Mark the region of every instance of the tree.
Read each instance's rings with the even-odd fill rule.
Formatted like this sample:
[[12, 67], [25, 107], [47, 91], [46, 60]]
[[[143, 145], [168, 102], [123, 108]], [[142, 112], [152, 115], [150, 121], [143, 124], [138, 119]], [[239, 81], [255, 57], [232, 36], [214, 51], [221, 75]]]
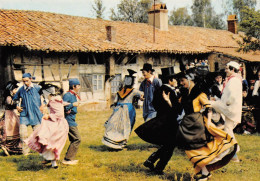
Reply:
[[209, 0], [193, 0], [193, 5], [191, 6], [192, 12], [193, 21], [195, 26], [209, 28], [223, 29], [225, 28], [225, 24], [222, 19], [222, 16], [224, 15], [217, 15], [211, 5], [211, 1]]
[[105, 8], [103, 5], [103, 1], [101, 0], [94, 0], [94, 5], [92, 5], [92, 7], [95, 13], [96, 18], [98, 18], [103, 19], [103, 15]]
[[116, 10], [112, 8], [111, 10], [111, 14], [110, 19], [116, 21], [123, 21], [134, 22], [136, 23], [141, 22], [145, 23], [148, 22], [148, 10], [151, 6], [153, 2], [153, 0], [140, 0], [142, 1], [134, 0], [121, 0], [119, 4], [117, 6], [117, 10]]
[[224, 9], [225, 13], [226, 16], [232, 14], [236, 14], [238, 18], [238, 19], [240, 22], [243, 18], [243, 11], [242, 11], [245, 6], [249, 7], [251, 10], [251, 8], [255, 8], [257, 1], [258, 0], [222, 0], [222, 5]]
[[194, 25], [200, 27], [206, 27], [206, 10], [207, 12], [209, 7], [210, 9], [211, 4], [210, 0], [193, 0], [193, 5], [191, 6], [192, 12], [193, 17]]
[[169, 19], [169, 23], [172, 25], [177, 25], [192, 26], [193, 24], [192, 18], [191, 17], [188, 12], [188, 9], [185, 7], [181, 8], [175, 9], [171, 12]]
[[245, 52], [247, 52], [251, 50], [256, 51], [256, 50], [260, 50], [260, 10], [256, 11], [255, 10], [254, 8], [251, 9], [247, 6], [246, 6], [241, 9], [241, 13], [243, 13], [243, 18], [239, 25], [241, 31], [242, 29], [243, 33], [244, 31], [246, 36], [244, 36], [242, 41], [238, 41], [240, 47], [239, 51], [242, 50]]

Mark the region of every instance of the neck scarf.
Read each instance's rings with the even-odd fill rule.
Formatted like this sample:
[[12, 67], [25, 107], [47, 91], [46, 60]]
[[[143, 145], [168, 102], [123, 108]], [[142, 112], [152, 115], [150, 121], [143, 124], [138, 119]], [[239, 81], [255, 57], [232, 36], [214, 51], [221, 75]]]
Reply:
[[222, 94], [224, 89], [226, 85], [230, 79], [236, 77], [240, 79], [242, 83], [242, 77], [237, 75], [238, 74], [234, 74], [229, 77], [227, 77], [223, 83], [223, 87], [221, 93]]
[[146, 84], [148, 88], [152, 83], [150, 79], [147, 79]]
[[74, 95], [80, 100], [81, 100], [80, 96], [75, 92], [72, 90], [67, 91]]

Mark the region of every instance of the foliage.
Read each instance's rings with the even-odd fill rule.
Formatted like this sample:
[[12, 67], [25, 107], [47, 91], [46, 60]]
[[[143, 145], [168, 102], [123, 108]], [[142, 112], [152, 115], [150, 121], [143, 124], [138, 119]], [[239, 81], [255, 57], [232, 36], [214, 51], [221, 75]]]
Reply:
[[225, 13], [226, 16], [232, 14], [236, 14], [238, 18], [239, 22], [240, 21], [242, 20], [244, 15], [243, 16], [243, 11], [242, 11], [245, 6], [249, 7], [251, 10], [251, 8], [255, 8], [256, 6], [257, 0], [222, 0], [222, 5], [224, 9]]
[[223, 29], [225, 28], [225, 25], [221, 17], [223, 16], [221, 15], [217, 15], [211, 5], [211, 0], [193, 0], [193, 5], [191, 6], [194, 25], [195, 26], [208, 28]]
[[[58, 180], [75, 181], [108, 181], [160, 181], [164, 180], [181, 181], [190, 181], [193, 173], [193, 167], [183, 150], [175, 149], [172, 157], [165, 169], [165, 175], [161, 176], [155, 175], [150, 172], [142, 165], [151, 153], [157, 150], [156, 146], [152, 145], [141, 140], [133, 131], [126, 149], [121, 151], [113, 151], [109, 149], [102, 144], [101, 139], [104, 133], [104, 123], [108, 118], [112, 112], [111, 110], [97, 112], [88, 110], [85, 105], [79, 108], [77, 118], [78, 127], [82, 140], [78, 153], [76, 157], [79, 161], [78, 165], [68, 166], [58, 163], [59, 169], [51, 169], [49, 164], [43, 167], [41, 164], [41, 157], [36, 152], [28, 156], [14, 155], [5, 158], [0, 150], [0, 180], [8, 180], [12, 181], [16, 180], [41, 181], [54, 181]], [[252, 135], [235, 135], [238, 141], [241, 149], [238, 155], [242, 162], [238, 163], [231, 162], [226, 166], [218, 170], [212, 172], [212, 176], [211, 181], [229, 181], [246, 180], [255, 181], [259, 180], [260, 174], [260, 145], [255, 143], [260, 143], [260, 134]], [[142, 117], [142, 110], [138, 109], [137, 114], [135, 128], [144, 123]], [[60, 158], [63, 159], [69, 143], [68, 140]]]
[[191, 17], [188, 12], [188, 9], [185, 7], [181, 8], [175, 9], [171, 12], [169, 19], [169, 23], [172, 25], [177, 25], [192, 26], [193, 24], [192, 18]]
[[112, 8], [111, 9], [111, 14], [110, 19], [114, 21], [125, 21], [138, 23], [140, 22], [144, 23], [148, 22], [148, 10], [151, 6], [153, 2], [153, 0], [139, 0], [141, 1], [135, 0], [121, 0], [119, 4], [118, 3], [117, 8], [116, 10]]
[[103, 14], [105, 10], [105, 7], [103, 5], [103, 1], [101, 0], [94, 0], [94, 5], [92, 5], [92, 7], [95, 13], [96, 18], [103, 19]]
[[255, 11], [254, 7], [253, 9], [248, 8], [250, 7], [245, 6], [241, 11], [243, 14], [243, 18], [239, 25], [239, 29], [244, 32], [246, 36], [243, 37], [243, 41], [238, 41], [239, 45], [240, 43], [240, 47], [239, 51], [242, 50], [245, 52], [247, 52], [251, 50], [256, 51], [256, 50], [260, 50], [260, 10], [256, 11]]

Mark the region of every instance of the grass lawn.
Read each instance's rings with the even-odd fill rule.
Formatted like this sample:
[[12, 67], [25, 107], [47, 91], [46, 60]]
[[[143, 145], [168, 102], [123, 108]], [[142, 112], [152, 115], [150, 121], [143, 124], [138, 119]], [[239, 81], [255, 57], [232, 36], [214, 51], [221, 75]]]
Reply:
[[[15, 156], [5, 157], [0, 150], [0, 181], [14, 181], [18, 180], [29, 181], [47, 181], [62, 180], [75, 181], [82, 180], [93, 181], [112, 180], [135, 181], [139, 180], [156, 181], [161, 180], [190, 181], [193, 173], [192, 165], [188, 160], [184, 152], [175, 148], [174, 153], [165, 170], [166, 175], [162, 176], [152, 175], [142, 164], [151, 153], [157, 149], [156, 146], [147, 143], [143, 141], [133, 132], [128, 143], [127, 149], [118, 152], [113, 151], [102, 145], [101, 141], [104, 131], [104, 123], [110, 115], [112, 111], [93, 112], [87, 112], [82, 109], [77, 118], [78, 125], [82, 138], [82, 142], [77, 157], [79, 165], [69, 166], [62, 165], [59, 161], [59, 169], [53, 169], [48, 166], [42, 167], [41, 162], [42, 158], [37, 153], [33, 153], [28, 156]], [[238, 157], [243, 161], [239, 163], [230, 163], [226, 166], [216, 171], [212, 172], [213, 177], [209, 180], [216, 181], [256, 181], [260, 180], [260, 134], [252, 135], [236, 135], [240, 145], [241, 149]], [[141, 110], [137, 110], [137, 118], [135, 128], [143, 123], [142, 114]], [[69, 143], [68, 140], [60, 158], [63, 159]]]

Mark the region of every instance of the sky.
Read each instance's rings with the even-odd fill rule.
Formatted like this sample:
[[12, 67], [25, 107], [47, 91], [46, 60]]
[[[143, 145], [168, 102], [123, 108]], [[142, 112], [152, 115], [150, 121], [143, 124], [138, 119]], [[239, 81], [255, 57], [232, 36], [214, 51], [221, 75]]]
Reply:
[[[0, 9], [6, 9], [29, 10], [37, 10], [41, 11], [58, 13], [71, 15], [76, 16], [81, 16], [86, 17], [95, 18], [94, 13], [92, 6], [94, 2], [94, 0], [0, 0]], [[175, 8], [186, 7], [190, 7], [192, 4], [192, 0], [161, 0], [161, 2], [166, 3], [169, 12]], [[109, 19], [110, 13], [110, 9], [112, 8], [116, 8], [116, 5], [121, 2], [119, 1], [121, 0], [103, 0], [103, 3], [105, 7], [105, 11], [104, 13], [105, 19]], [[210, 0], [212, 1], [212, 5], [217, 13], [221, 13], [223, 12], [221, 2], [220, 0]], [[256, 9], [260, 9], [260, 0], [257, 0], [257, 5]]]

